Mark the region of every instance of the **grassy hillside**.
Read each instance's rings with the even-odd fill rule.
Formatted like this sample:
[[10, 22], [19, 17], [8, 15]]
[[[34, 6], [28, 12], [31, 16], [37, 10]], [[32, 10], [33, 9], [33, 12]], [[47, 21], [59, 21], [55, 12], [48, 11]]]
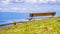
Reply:
[[4, 28], [0, 29], [0, 34], [60, 34], [60, 17], [56, 17], [58, 18], [49, 18], [41, 20], [37, 20], [35, 21], [29, 22], [18, 24], [14, 26]]

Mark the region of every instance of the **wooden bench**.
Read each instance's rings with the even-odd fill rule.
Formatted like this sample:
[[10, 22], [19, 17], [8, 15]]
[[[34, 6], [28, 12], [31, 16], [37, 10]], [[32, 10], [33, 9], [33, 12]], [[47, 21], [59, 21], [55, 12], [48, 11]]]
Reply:
[[55, 17], [53, 16], [57, 13], [55, 12], [46, 12], [42, 13], [30, 13], [30, 16], [28, 16], [32, 18], [29, 18], [29, 22], [30, 21], [34, 18], [32, 17], [43, 16], [50, 16]]

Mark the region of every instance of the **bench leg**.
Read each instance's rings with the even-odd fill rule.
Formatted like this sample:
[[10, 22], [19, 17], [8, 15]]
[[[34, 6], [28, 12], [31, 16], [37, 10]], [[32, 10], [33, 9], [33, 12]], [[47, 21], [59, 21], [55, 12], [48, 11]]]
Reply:
[[30, 22], [32, 19], [29, 19]]
[[28, 21], [30, 21], [34, 18], [32, 17], [28, 19], [30, 20]]

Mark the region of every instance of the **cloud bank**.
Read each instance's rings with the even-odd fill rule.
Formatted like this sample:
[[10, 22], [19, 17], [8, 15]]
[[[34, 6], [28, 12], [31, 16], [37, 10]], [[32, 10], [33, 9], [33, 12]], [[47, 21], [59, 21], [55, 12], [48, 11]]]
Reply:
[[[3, 1], [0, 0], [0, 12], [18, 12], [18, 13], [29, 13], [29, 12], [45, 12], [45, 11], [56, 11], [59, 10], [60, 8], [59, 8], [60, 6], [59, 5], [49, 5], [49, 4], [56, 4], [57, 3], [59, 4], [60, 3], [60, 0], [6, 0], [6, 1], [3, 0]], [[45, 4], [48, 4], [48, 5], [45, 5]], [[44, 3], [45, 3], [45, 4]], [[42, 4], [42, 5], [41, 5]], [[58, 8], [57, 8], [58, 7]]]

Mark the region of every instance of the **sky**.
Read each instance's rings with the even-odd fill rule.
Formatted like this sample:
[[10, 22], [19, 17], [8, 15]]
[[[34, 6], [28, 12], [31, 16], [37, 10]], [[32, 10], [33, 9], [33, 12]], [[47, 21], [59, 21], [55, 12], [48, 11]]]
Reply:
[[24, 13], [37, 12], [43, 12], [54, 11], [59, 12], [60, 10], [60, 0], [0, 0], [0, 12], [13, 12]]

